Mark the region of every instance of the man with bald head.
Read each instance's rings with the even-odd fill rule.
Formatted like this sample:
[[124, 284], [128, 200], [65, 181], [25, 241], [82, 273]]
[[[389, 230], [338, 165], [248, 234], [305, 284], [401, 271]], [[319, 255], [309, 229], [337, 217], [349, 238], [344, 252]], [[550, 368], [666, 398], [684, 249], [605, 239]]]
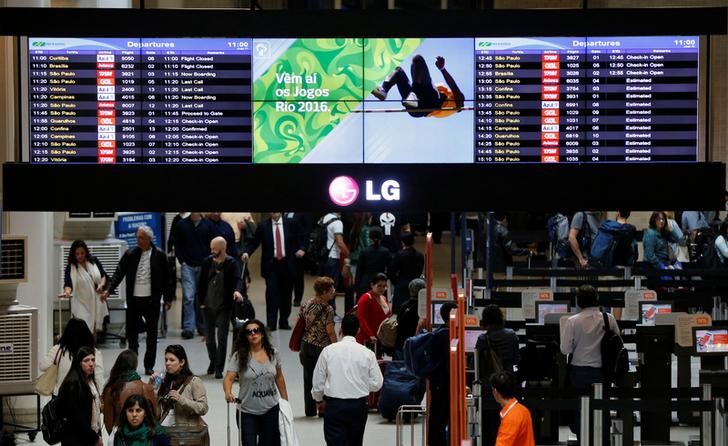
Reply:
[[243, 289], [240, 265], [237, 260], [226, 254], [227, 241], [219, 235], [210, 242], [210, 255], [203, 261], [197, 291], [196, 300], [205, 318], [206, 336], [206, 344], [210, 361], [207, 373], [210, 374], [214, 373], [216, 379], [222, 379], [226, 356], [229, 325], [232, 321], [234, 301], [243, 301], [242, 293]]

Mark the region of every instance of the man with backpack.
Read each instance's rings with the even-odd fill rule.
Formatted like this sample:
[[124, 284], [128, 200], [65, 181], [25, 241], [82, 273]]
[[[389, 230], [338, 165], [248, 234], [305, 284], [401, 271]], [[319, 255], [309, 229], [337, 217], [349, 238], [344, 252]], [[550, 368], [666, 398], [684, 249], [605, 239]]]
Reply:
[[[604, 317], [598, 306], [598, 294], [592, 285], [583, 285], [578, 288], [576, 296], [576, 303], [581, 310], [578, 314], [568, 317], [562, 332], [560, 347], [563, 355], [571, 355], [569, 379], [572, 387], [584, 394], [588, 394], [591, 384], [604, 382], [604, 375], [602, 371], [602, 339], [606, 333], [604, 329]], [[580, 433], [580, 425], [579, 410], [570, 426], [572, 431], [579, 437]], [[610, 330], [619, 335], [619, 328], [615, 319], [611, 314], [607, 314]]]
[[[322, 269], [323, 275], [332, 278], [336, 286], [338, 286], [338, 282], [341, 276], [342, 265], [340, 263], [340, 258], [349, 256], [349, 250], [345, 243], [343, 235], [344, 231], [343, 224], [339, 213], [328, 213], [322, 217], [319, 224], [326, 229], [326, 237], [325, 248], [326, 254]], [[335, 299], [331, 299], [331, 306], [336, 310]]]
[[593, 211], [581, 211], [574, 214], [571, 223], [569, 234], [569, 243], [575, 258], [575, 266], [585, 268], [590, 264], [588, 258], [593, 240], [596, 238], [601, 221], [601, 213]]
[[604, 220], [599, 227], [598, 232], [591, 246], [589, 261], [590, 265], [605, 268], [610, 268], [614, 266], [632, 266], [636, 260], [637, 254], [637, 248], [635, 239], [636, 231], [636, 227], [626, 222], [632, 212], [628, 211], [618, 211], [616, 220]]

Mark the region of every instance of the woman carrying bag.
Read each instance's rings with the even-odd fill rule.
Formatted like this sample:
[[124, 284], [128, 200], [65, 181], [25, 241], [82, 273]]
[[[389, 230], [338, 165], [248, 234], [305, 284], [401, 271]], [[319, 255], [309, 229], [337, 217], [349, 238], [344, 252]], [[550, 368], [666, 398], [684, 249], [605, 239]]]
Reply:
[[[303, 369], [305, 416], [312, 417], [317, 415], [316, 403], [311, 395], [313, 372], [320, 354], [324, 347], [338, 341], [335, 332], [334, 311], [328, 302], [335, 297], [334, 281], [328, 277], [320, 277], [315, 280], [313, 287], [315, 292], [315, 297], [311, 299], [302, 307], [299, 318], [303, 318], [305, 325], [299, 356]], [[324, 415], [320, 412], [319, 416]]]
[[[206, 389], [201, 379], [191, 371], [186, 351], [181, 345], [176, 344], [168, 346], [165, 350], [165, 374], [157, 392], [158, 404], [161, 413], [159, 423], [165, 427], [171, 438], [184, 437], [186, 444], [195, 444], [210, 445], [208, 426], [202, 418], [208, 411], [208, 405]], [[159, 379], [156, 374], [152, 376], [153, 380]]]
[[263, 322], [253, 319], [245, 323], [235, 344], [236, 349], [229, 360], [223, 385], [226, 401], [231, 402], [236, 401], [232, 388], [236, 377], [239, 377], [238, 415], [242, 446], [277, 446], [281, 445], [279, 426], [279, 402], [281, 398], [288, 401], [288, 396], [279, 353], [272, 347]]

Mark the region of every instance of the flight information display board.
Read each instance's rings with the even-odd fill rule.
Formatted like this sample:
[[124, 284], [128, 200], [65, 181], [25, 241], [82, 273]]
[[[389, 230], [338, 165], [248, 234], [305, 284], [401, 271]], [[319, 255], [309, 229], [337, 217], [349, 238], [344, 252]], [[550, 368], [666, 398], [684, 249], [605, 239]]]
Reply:
[[251, 105], [251, 39], [29, 39], [29, 64], [30, 132], [31, 162], [40, 163], [246, 163], [252, 160]]
[[25, 132], [30, 163], [207, 164], [226, 163], [500, 163], [697, 162], [699, 37], [695, 36], [636, 37], [482, 38], [320, 38], [284, 39], [230, 38], [27, 38], [27, 128]]
[[476, 133], [475, 162], [593, 162], [696, 161], [697, 132], [698, 62], [697, 39], [693, 37], [592, 37], [585, 39], [570, 38], [516, 39], [476, 39]]

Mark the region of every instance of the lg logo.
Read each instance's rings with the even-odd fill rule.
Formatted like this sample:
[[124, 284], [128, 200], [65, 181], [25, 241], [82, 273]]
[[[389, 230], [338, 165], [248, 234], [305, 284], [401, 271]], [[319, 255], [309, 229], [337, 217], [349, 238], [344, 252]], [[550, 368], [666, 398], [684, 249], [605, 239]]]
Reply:
[[[343, 206], [348, 206], [354, 203], [357, 199], [359, 195], [359, 185], [352, 177], [346, 176], [339, 176], [332, 181], [329, 187], [329, 195], [331, 199], [336, 205]], [[400, 186], [398, 181], [390, 179], [384, 181], [379, 188], [379, 192], [375, 192], [374, 180], [365, 180], [365, 201], [400, 201]]]

